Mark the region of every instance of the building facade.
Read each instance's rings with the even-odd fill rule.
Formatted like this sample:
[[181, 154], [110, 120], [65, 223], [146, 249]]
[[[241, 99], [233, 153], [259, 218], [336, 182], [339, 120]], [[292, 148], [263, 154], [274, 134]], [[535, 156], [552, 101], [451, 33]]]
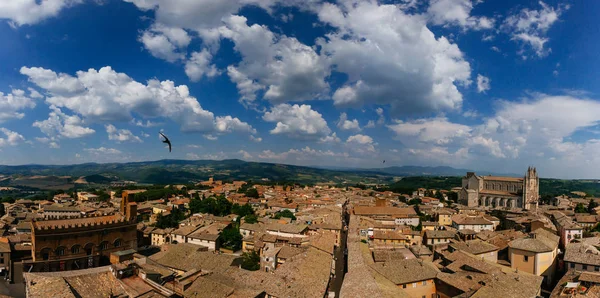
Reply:
[[126, 201], [122, 205], [124, 209], [119, 212], [109, 215], [51, 220], [35, 220], [31, 222], [31, 237], [32, 241], [31, 252], [31, 260], [22, 262], [24, 271], [36, 272], [74, 270], [100, 266], [109, 264], [109, 257], [111, 253], [130, 249], [137, 249], [136, 203], [129, 203], [125, 194], [122, 200]]
[[479, 206], [492, 207], [497, 207], [520, 208], [527, 210], [536, 209], [538, 205], [539, 193], [539, 177], [535, 168], [530, 167], [523, 178], [504, 177], [494, 176], [478, 176], [473, 172], [469, 172], [462, 179], [462, 187], [458, 194], [459, 198], [459, 203], [471, 207]]

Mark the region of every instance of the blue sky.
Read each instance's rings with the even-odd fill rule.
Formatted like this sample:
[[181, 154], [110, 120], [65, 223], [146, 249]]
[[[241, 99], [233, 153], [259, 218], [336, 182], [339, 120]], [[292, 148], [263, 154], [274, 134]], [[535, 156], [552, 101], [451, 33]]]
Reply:
[[[398, 165], [443, 165], [501, 172], [524, 172], [528, 165], [535, 165], [543, 177], [598, 178], [600, 129], [599, 75], [597, 15], [600, 5], [597, 1], [505, 1], [433, 0], [429, 1], [211, 0], [22, 0], [0, 2], [0, 164], [65, 164], [89, 162], [120, 162], [164, 159], [239, 159], [306, 165], [361, 167], [376, 167]], [[157, 134], [162, 130], [173, 141], [173, 153], [166, 151]]]

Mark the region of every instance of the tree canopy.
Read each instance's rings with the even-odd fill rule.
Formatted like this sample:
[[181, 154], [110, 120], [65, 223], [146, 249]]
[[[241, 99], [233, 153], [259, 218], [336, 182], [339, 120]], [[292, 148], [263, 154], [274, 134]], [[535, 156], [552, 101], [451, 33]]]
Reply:
[[257, 223], [258, 222], [258, 218], [257, 216], [253, 214], [249, 214], [244, 217], [245, 222], [251, 224]]
[[259, 198], [259, 194], [257, 189], [255, 188], [250, 188], [246, 190], [245, 194], [247, 197], [254, 198]]
[[219, 238], [222, 246], [226, 248], [234, 251], [238, 251], [242, 246], [242, 242], [243, 238], [238, 229], [230, 226], [221, 231]]
[[578, 203], [575, 208], [575, 213], [587, 213], [587, 209], [582, 203]]
[[190, 202], [189, 207], [192, 213], [207, 213], [212, 214], [216, 216], [223, 216], [231, 214], [232, 205], [223, 195], [218, 197], [210, 197], [202, 200], [196, 199], [192, 199]]
[[592, 199], [590, 199], [590, 203], [589, 201], [588, 207], [587, 209], [588, 213], [593, 213], [594, 210], [597, 206], [598, 208], [598, 203], [597, 203]]
[[291, 218], [292, 220], [296, 220], [294, 213], [287, 209], [284, 210], [276, 212], [273, 218], [278, 219], [282, 218], [280, 217]]
[[250, 252], [246, 252], [242, 254], [242, 258], [243, 258], [241, 267], [246, 270], [253, 271], [259, 270], [260, 268], [260, 257], [256, 251], [252, 251]]
[[169, 228], [177, 228], [179, 227], [179, 223], [184, 219], [185, 219], [185, 214], [180, 210], [176, 208], [174, 208], [170, 213], [169, 215], [163, 216], [162, 214], [158, 214], [157, 219], [157, 221], [154, 226], [162, 229]]

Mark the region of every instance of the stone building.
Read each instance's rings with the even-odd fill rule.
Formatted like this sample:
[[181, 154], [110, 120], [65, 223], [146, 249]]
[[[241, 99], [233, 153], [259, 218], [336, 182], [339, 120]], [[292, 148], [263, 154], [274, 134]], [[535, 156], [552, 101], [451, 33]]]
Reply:
[[31, 252], [31, 260], [23, 260], [23, 271], [36, 272], [74, 270], [100, 266], [109, 264], [109, 257], [111, 253], [119, 251], [137, 248], [137, 242], [136, 203], [130, 203], [127, 194], [124, 193], [120, 212], [108, 215], [46, 220], [35, 220], [31, 222], [31, 237], [32, 241]]
[[478, 176], [473, 172], [469, 172], [462, 179], [462, 187], [458, 194], [459, 198], [459, 203], [471, 207], [477, 206], [519, 208], [528, 210], [537, 208], [539, 196], [539, 178], [535, 168], [529, 167], [526, 175], [522, 178], [491, 176]]

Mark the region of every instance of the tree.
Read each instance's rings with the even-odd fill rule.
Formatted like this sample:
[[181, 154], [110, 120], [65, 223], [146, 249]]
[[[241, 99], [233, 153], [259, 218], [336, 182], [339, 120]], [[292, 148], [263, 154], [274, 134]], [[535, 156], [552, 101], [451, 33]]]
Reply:
[[2, 198], [2, 203], [11, 203], [11, 204], [15, 202], [15, 199], [13, 197], [9, 196]]
[[590, 201], [588, 205], [588, 213], [593, 213], [594, 210], [597, 206], [598, 208], [598, 203], [597, 203], [592, 199], [590, 199]]
[[193, 213], [199, 213], [201, 209], [202, 204], [200, 199], [196, 198], [193, 199], [189, 201], [191, 202], [188, 204], [190, 212]]
[[453, 202], [456, 203], [458, 202], [458, 193], [454, 192], [455, 191], [451, 191], [447, 193], [448, 200]]
[[232, 205], [224, 196], [220, 196], [217, 198], [211, 197], [201, 200], [194, 199], [190, 201], [189, 207], [192, 213], [207, 213], [219, 216], [229, 215], [231, 212]]
[[256, 223], [258, 222], [258, 218], [257, 216], [253, 214], [249, 214], [244, 217], [245, 222], [251, 224]]
[[238, 229], [230, 226], [230, 227], [225, 228], [221, 233], [219, 237], [221, 245], [226, 248], [235, 251], [239, 251], [237, 250], [241, 249], [242, 243], [243, 238]]
[[185, 218], [185, 214], [180, 210], [176, 208], [174, 208], [169, 215], [163, 216], [162, 214], [158, 214], [157, 219], [157, 221], [154, 226], [162, 229], [169, 228], [178, 228], [179, 226], [180, 220], [181, 222]]
[[273, 218], [278, 219], [282, 218], [280, 217], [291, 218], [292, 220], [296, 220], [294, 213], [287, 209], [286, 209], [282, 211], [278, 211], [273, 217]]
[[442, 192], [438, 190], [435, 195], [435, 199], [436, 197], [440, 202], [444, 202], [445, 200], [444, 196]]
[[255, 188], [250, 188], [246, 190], [245, 194], [247, 197], [254, 198], [259, 198], [259, 194], [257, 189]]
[[582, 203], [578, 203], [575, 208], [575, 213], [586, 213], [587, 211], [587, 210], [583, 204]]
[[235, 214], [241, 216], [239, 217], [244, 217], [248, 215], [253, 215], [254, 213], [254, 209], [248, 204], [240, 205], [236, 203], [235, 205], [234, 203], [231, 209], [231, 212]]
[[93, 193], [97, 195], [98, 195], [98, 200], [101, 201], [106, 202], [110, 200], [110, 195], [105, 192], [106, 191], [101, 190]]
[[423, 200], [417, 198], [409, 200], [407, 204], [410, 205], [419, 205], [423, 202], [421, 201]]
[[242, 254], [242, 258], [243, 258], [241, 267], [246, 270], [253, 271], [259, 270], [260, 268], [260, 257], [256, 251], [251, 251], [253, 252], [246, 252]]

